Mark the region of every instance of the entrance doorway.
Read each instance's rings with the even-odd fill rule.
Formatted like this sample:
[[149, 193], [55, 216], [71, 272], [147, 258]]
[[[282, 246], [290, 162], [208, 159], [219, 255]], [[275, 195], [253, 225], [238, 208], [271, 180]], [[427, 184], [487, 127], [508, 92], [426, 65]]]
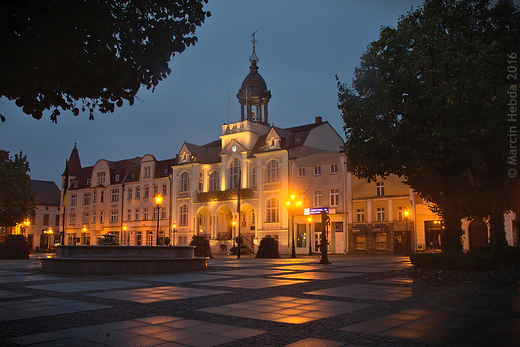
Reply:
[[394, 249], [393, 253], [396, 254], [400, 254], [409, 255], [410, 253], [410, 239], [407, 231], [395, 231], [394, 242]]
[[478, 248], [482, 247], [486, 247], [489, 245], [488, 240], [488, 231], [486, 223], [480, 220], [480, 221], [475, 220], [470, 223], [469, 228], [469, 245], [470, 249]]

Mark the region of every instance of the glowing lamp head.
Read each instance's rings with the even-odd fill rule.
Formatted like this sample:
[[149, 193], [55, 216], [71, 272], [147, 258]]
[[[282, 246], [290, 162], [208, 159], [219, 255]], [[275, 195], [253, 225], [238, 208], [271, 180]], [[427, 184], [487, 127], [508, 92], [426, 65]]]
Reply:
[[158, 193], [155, 197], [155, 201], [157, 205], [160, 205], [162, 203], [163, 197], [159, 194]]

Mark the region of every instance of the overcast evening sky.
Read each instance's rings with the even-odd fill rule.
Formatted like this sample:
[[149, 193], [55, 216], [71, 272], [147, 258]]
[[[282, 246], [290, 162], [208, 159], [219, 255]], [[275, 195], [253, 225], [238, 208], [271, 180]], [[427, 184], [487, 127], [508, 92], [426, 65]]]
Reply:
[[88, 111], [74, 118], [71, 112], [62, 111], [57, 124], [50, 122], [50, 111], [46, 112], [41, 120], [35, 120], [5, 98], [0, 98], [0, 113], [6, 117], [6, 123], [0, 123], [0, 148], [9, 151], [12, 156], [22, 150], [29, 158], [31, 179], [54, 181], [59, 184], [67, 160], [76, 142], [83, 167], [92, 166], [100, 159], [115, 161], [151, 154], [159, 160], [175, 157], [185, 141], [200, 145], [219, 139], [222, 124], [239, 120], [240, 110], [236, 95], [243, 80], [249, 72], [249, 58], [252, 52], [251, 34], [256, 31], [256, 48], [259, 70], [272, 94], [269, 106], [269, 122], [279, 127], [290, 127], [312, 123], [317, 115], [330, 123], [344, 139], [343, 124], [337, 105], [337, 89], [335, 75], [343, 82], [351, 83], [355, 69], [360, 63], [360, 57], [366, 50], [368, 44], [377, 39], [382, 26], [396, 26], [399, 16], [421, 5], [423, 0], [266, 0], [258, 1], [210, 0], [204, 8], [213, 14], [196, 30], [197, 44], [174, 56], [170, 62], [171, 74], [157, 86], [154, 93], [143, 88], [138, 93], [134, 106], [126, 105], [110, 114], [95, 113], [95, 121], [88, 121]]

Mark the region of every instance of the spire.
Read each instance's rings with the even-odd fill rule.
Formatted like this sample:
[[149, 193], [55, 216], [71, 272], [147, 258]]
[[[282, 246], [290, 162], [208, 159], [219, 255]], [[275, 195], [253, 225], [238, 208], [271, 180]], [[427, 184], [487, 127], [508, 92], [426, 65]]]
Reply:
[[252, 65], [252, 66], [256, 66], [256, 65], [259, 60], [258, 56], [256, 54], [255, 50], [255, 46], [256, 42], [255, 35], [257, 31], [254, 31], [251, 36], [252, 38], [251, 42], [253, 43], [253, 49], [251, 57], [250, 56], [249, 60]]
[[71, 175], [75, 176], [76, 175], [80, 172], [81, 168], [81, 164], [77, 147], [77, 146], [76, 142], [69, 158], [67, 166], [68, 170], [68, 174]]

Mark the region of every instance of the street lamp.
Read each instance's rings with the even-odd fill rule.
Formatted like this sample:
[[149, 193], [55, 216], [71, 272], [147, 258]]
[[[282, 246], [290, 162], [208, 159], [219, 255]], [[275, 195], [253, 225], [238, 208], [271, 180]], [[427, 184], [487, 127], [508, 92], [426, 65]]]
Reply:
[[173, 226], [173, 241], [172, 243], [174, 247], [176, 244], [176, 226], [177, 226], [175, 222], [174, 221], [172, 228]]
[[127, 227], [126, 222], [123, 226], [123, 234], [121, 238], [121, 240], [124, 240], [124, 243], [127, 244], [127, 237], [126, 230], [127, 232]]
[[83, 232], [82, 245], [86, 245], [86, 237], [87, 229], [86, 225], [84, 225], [82, 230]]
[[311, 231], [312, 227], [312, 217], [308, 217], [309, 227], [308, 235], [309, 251], [309, 255], [312, 255], [312, 235]]
[[408, 223], [409, 211], [407, 208], [405, 211], [404, 209], [405, 225], [405, 233], [406, 241], [405, 248], [406, 246], [406, 251], [407, 255], [409, 253], [408, 246], [408, 239], [409, 239], [407, 223]]
[[163, 198], [160, 194], [157, 194], [155, 197], [156, 206], [157, 210], [157, 221], [156, 240], [156, 245], [159, 245], [159, 229], [160, 213], [161, 205]]
[[296, 196], [295, 194], [291, 194], [287, 200], [285, 202], [287, 211], [288, 211], [290, 215], [292, 234], [291, 258], [296, 258], [295, 238], [294, 221], [294, 216], [295, 212], [301, 208], [303, 203], [301, 200], [297, 200]]

